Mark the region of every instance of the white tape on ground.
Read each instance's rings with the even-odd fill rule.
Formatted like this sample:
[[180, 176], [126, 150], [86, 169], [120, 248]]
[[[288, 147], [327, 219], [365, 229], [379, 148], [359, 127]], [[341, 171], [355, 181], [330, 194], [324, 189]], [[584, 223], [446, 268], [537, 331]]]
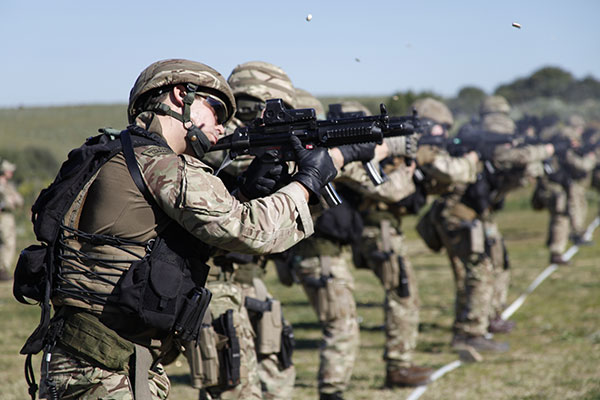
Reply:
[[[437, 370], [431, 375], [431, 382], [436, 380], [445, 374], [461, 366], [461, 360], [457, 360]], [[407, 400], [415, 400], [419, 398], [426, 390], [428, 386], [421, 386], [413, 391]]]
[[[532, 292], [549, 276], [559, 267], [555, 264], [551, 264], [537, 277], [521, 296], [514, 301], [501, 315], [503, 319], [508, 319], [524, 302], [528, 295]], [[431, 383], [447, 373], [463, 365], [459, 359], [453, 362], [444, 366], [433, 373], [431, 377]], [[584, 238], [587, 240], [591, 240], [594, 231], [600, 224], [600, 216], [595, 218], [585, 231]], [[417, 400], [427, 390], [428, 385], [419, 387], [412, 392], [406, 400]], [[576, 254], [579, 248], [578, 246], [574, 245], [563, 254], [563, 258], [568, 261]]]

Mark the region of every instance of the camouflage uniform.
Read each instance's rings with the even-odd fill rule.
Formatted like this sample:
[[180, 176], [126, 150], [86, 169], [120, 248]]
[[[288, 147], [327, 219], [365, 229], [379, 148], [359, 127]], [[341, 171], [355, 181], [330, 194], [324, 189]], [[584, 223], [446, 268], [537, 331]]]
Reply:
[[[223, 298], [230, 300], [229, 304], [224, 303], [219, 307], [220, 313], [232, 308], [235, 315], [244, 315], [240, 318], [240, 334], [241, 368], [243, 372], [240, 385], [230, 389], [224, 390], [217, 385], [211, 388], [197, 380], [193, 386], [199, 388], [207, 388], [211, 393], [223, 399], [228, 398], [253, 399], [257, 398], [280, 399], [291, 398], [295, 379], [295, 369], [293, 365], [285, 369], [281, 368], [277, 355], [281, 349], [269, 349], [265, 353], [265, 348], [260, 346], [261, 339], [260, 332], [256, 329], [258, 320], [267, 317], [250, 315], [244, 306], [246, 297], [257, 298], [255, 286], [265, 287], [262, 281], [262, 270], [253, 257], [246, 258], [231, 254], [214, 260], [215, 268], [221, 271], [207, 287], [217, 285]], [[295, 92], [289, 78], [281, 68], [265, 62], [253, 61], [236, 66], [229, 77], [228, 82], [238, 103], [239, 115], [251, 114], [243, 108], [253, 105], [259, 108], [249, 110], [256, 113], [251, 117], [259, 117], [260, 107], [269, 98], [282, 98], [289, 107], [295, 106]], [[236, 185], [237, 179], [252, 161], [252, 156], [241, 156], [231, 163], [225, 165], [218, 175], [232, 190]], [[226, 157], [225, 152], [213, 152], [206, 155], [202, 160], [217, 169]], [[235, 117], [227, 126], [226, 134], [232, 134], [236, 128], [244, 126], [244, 122]], [[186, 354], [192, 370], [192, 375], [196, 374], [190, 360], [201, 355], [192, 353], [191, 348]], [[199, 353], [201, 349], [197, 348], [193, 351]], [[273, 297], [267, 291], [265, 296]], [[242, 102], [249, 99], [255, 102]], [[239, 297], [239, 301], [231, 301]], [[215, 313], [211, 304], [211, 312]], [[271, 333], [281, 335], [281, 332]]]
[[[302, 190], [296, 183], [285, 186], [276, 193], [260, 200], [243, 203], [231, 196], [221, 181], [212, 175], [212, 170], [198, 159], [186, 154], [178, 154], [161, 146], [143, 146], [135, 148], [137, 163], [153, 201], [149, 203], [135, 186], [121, 153], [108, 161], [79, 195], [64, 219], [64, 225], [90, 233], [103, 233], [144, 243], [153, 238], [173, 220], [204, 243], [223, 249], [248, 253], [281, 252], [313, 232], [312, 220]], [[63, 291], [55, 293], [52, 299], [53, 305], [65, 314], [65, 330], [54, 350], [48, 374], [42, 369], [42, 392], [47, 394], [46, 377], [55, 381], [60, 398], [131, 398], [131, 384], [128, 374], [128, 361], [132, 353], [154, 357], [172, 348], [168, 340], [159, 341], [154, 338], [155, 332], [143, 331], [131, 321], [124, 320], [121, 313], [110, 306], [95, 303]], [[221, 75], [208, 66], [184, 60], [168, 60], [153, 64], [141, 74], [132, 91], [129, 109], [130, 121], [148, 131], [162, 136], [162, 125], [154, 112], [144, 112], [136, 99], [147, 90], [163, 87], [166, 83], [192, 82], [208, 89], [228, 106], [229, 118], [234, 113], [233, 96]], [[105, 259], [113, 259], [112, 264], [127, 270], [136, 253], [140, 258], [145, 252], [145, 246], [125, 246], [127, 251], [100, 244], [81, 243], [76, 237], [66, 240], [65, 256], [71, 255], [75, 261], [62, 264], [63, 284], [102, 294], [110, 294], [120, 276], [113, 273], [114, 267], [103, 263], [80, 263], [72, 252], [81, 252]], [[166, 398], [168, 394], [168, 380], [159, 363], [150, 373], [150, 389], [154, 398]], [[78, 379], [73, 379], [73, 365], [78, 367]], [[93, 269], [94, 274], [79, 274], [83, 270]], [[83, 360], [91, 363], [91, 369]], [[96, 276], [108, 277], [99, 280]]]
[[17, 209], [23, 206], [23, 199], [17, 190], [15, 186], [10, 180], [15, 169], [15, 165], [5, 160], [0, 160], [0, 280], [7, 280], [11, 279], [16, 247], [16, 226], [13, 212]]
[[[467, 185], [457, 185], [452, 192], [445, 195], [437, 202], [434, 221], [437, 221], [436, 227], [453, 267], [457, 290], [456, 303], [456, 316], [454, 324], [455, 344], [464, 338], [483, 338], [488, 331], [490, 317], [495, 318], [505, 305], [509, 278], [509, 271], [505, 262], [505, 251], [501, 235], [493, 218], [492, 208], [489, 207], [478, 214], [463, 198], [467, 190]], [[496, 171], [511, 171], [502, 175], [502, 181], [490, 200], [492, 206], [500, 204], [507, 192], [526, 183], [530, 179], [540, 173], [541, 169], [533, 165], [548, 157], [544, 146], [528, 146], [516, 149], [509, 146], [499, 146], [495, 149], [492, 162]], [[512, 134], [516, 126], [508, 116], [509, 106], [505, 99], [498, 96], [492, 96], [484, 100], [481, 109], [481, 130], [506, 134]], [[493, 343], [481, 343], [480, 350]], [[490, 346], [499, 351], [503, 346]]]

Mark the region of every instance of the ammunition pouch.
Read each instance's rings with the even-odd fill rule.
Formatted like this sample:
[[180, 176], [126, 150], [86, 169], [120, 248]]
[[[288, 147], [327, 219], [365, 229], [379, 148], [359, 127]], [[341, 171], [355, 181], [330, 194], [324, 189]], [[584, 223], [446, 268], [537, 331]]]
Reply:
[[194, 388], [199, 389], [207, 387], [219, 386], [220, 368], [218, 349], [223, 348], [228, 339], [225, 337], [216, 333], [212, 325], [212, 319], [210, 313], [206, 313], [201, 326], [198, 343], [192, 342], [184, 342], [184, 353], [189, 363], [191, 376], [191, 383]]
[[469, 258], [473, 255], [481, 255], [486, 253], [485, 235], [482, 222], [478, 218], [471, 221], [466, 221], [462, 223], [460, 228], [456, 231], [452, 232], [452, 236], [457, 236], [462, 238], [458, 243], [456, 250], [459, 257], [464, 258]]
[[416, 230], [419, 235], [430, 249], [436, 252], [439, 252], [443, 246], [442, 240], [436, 228], [434, 221], [434, 206], [432, 206], [419, 220], [416, 226]]
[[108, 370], [128, 373], [130, 358], [134, 354], [135, 346], [133, 343], [124, 339], [111, 329], [105, 325], [95, 316], [82, 310], [69, 307], [65, 311], [64, 322], [62, 333], [59, 338], [59, 345], [69, 352], [77, 356], [81, 356], [92, 364]]
[[541, 179], [537, 179], [536, 185], [531, 199], [531, 205], [534, 210], [540, 210], [548, 208], [551, 201], [552, 194], [548, 188]]
[[178, 254], [186, 254], [172, 250], [174, 240], [173, 234], [170, 241], [160, 236], [154, 242], [150, 253], [140, 260], [133, 262], [130, 267], [123, 275], [117, 284], [113, 301], [117, 307], [130, 317], [135, 318], [148, 327], [158, 329], [161, 338], [170, 333], [185, 341], [198, 341], [202, 320], [212, 295], [204, 286], [208, 266], [201, 276], [196, 276], [195, 271], [187, 265], [186, 259]]

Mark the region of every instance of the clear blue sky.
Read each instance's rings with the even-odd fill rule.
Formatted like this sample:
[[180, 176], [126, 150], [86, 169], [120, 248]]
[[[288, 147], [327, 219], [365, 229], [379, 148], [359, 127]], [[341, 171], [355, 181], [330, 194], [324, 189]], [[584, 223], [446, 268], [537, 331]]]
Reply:
[[[209, 64], [226, 76], [239, 63], [254, 60], [269, 61], [284, 68], [296, 85], [318, 95], [364, 94], [390, 94], [397, 90], [431, 90], [452, 97], [464, 85], [476, 85], [489, 92], [499, 85], [529, 74], [542, 66], [550, 65], [562, 67], [580, 78], [590, 74], [600, 80], [600, 0], [559, 0], [445, 1], [440, 0], [294, 1], [287, 0], [222, 1], [171, 1], [1, 0], [0, 5], [1, 77], [0, 107], [100, 103], [125, 103], [132, 84], [141, 70], [154, 61], [166, 58], [188, 58]], [[512, 22], [520, 22], [522, 29], [511, 27]], [[304, 20], [309, 13], [314, 16], [311, 22]]]

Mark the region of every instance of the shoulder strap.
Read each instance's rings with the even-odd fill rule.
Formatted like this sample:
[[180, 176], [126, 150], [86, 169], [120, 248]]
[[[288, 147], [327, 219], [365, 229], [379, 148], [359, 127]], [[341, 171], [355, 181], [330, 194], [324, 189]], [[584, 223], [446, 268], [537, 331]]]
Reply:
[[120, 138], [121, 142], [123, 151], [128, 169], [133, 180], [136, 185], [140, 191], [146, 199], [151, 199], [151, 196], [147, 187], [143, 179], [137, 163], [131, 139], [129, 132], [126, 130], [120, 133]]

